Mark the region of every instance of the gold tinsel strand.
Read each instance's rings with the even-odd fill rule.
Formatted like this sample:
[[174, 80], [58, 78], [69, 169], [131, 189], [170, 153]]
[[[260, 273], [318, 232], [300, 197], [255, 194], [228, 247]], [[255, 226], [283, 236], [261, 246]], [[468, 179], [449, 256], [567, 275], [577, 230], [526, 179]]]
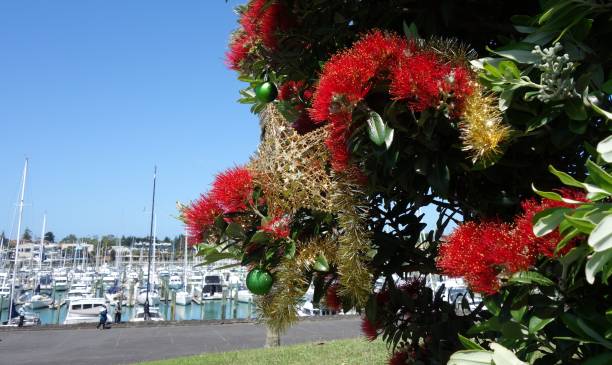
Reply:
[[338, 291], [340, 295], [351, 299], [357, 308], [364, 308], [371, 290], [372, 277], [368, 269], [368, 253], [371, 247], [370, 234], [366, 229], [367, 209], [364, 195], [359, 186], [344, 179], [344, 182], [339, 184], [340, 189], [333, 192], [333, 199], [341, 209], [337, 212], [339, 225], [341, 232], [338, 238], [339, 245], [337, 254], [339, 281], [340, 286]]
[[494, 161], [502, 152], [501, 144], [510, 137], [510, 128], [502, 120], [502, 115], [498, 107], [498, 99], [492, 95], [484, 93], [481, 87], [477, 87], [471, 96], [467, 98], [459, 127], [460, 129], [460, 135], [463, 142], [463, 150], [469, 153], [474, 163], [478, 161], [485, 162]]
[[319, 254], [323, 254], [330, 265], [336, 263], [336, 256], [335, 245], [332, 239], [328, 238], [326, 239], [316, 239], [303, 244], [298, 244], [296, 251], [296, 255], [290, 259], [284, 258], [276, 269], [275, 273], [275, 283], [272, 291], [268, 294], [262, 297], [256, 302], [263, 320], [268, 326], [276, 331], [280, 332], [284, 331], [298, 320], [297, 306], [309, 286], [309, 282], [305, 278], [307, 272], [312, 269], [314, 263]]

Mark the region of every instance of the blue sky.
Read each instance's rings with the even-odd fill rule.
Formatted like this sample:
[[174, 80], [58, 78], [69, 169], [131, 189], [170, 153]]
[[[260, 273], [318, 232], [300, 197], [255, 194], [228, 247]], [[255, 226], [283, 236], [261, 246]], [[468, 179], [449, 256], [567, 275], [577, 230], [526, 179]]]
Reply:
[[0, 135], [2, 139], [0, 157], [0, 229], [8, 234], [12, 227], [24, 157], [31, 158], [23, 223], [39, 235], [44, 211], [48, 213], [48, 227], [59, 239], [72, 232], [78, 235], [124, 234], [147, 235], [149, 216], [142, 210], [150, 208], [152, 165], [158, 164], [158, 236], [175, 235], [183, 230], [176, 218], [175, 202], [192, 200], [208, 187], [215, 173], [235, 164], [246, 162], [258, 143], [258, 123], [247, 107], [236, 102], [241, 84], [223, 63], [228, 37], [237, 23], [233, 8], [239, 2], [218, 0], [190, 0], [172, 1], [150, 0], [0, 0]]

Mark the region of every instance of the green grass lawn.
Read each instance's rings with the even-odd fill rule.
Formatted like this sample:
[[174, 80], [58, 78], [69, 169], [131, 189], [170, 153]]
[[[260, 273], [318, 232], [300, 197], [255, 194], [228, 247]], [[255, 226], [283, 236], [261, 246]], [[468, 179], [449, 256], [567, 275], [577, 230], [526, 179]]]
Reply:
[[369, 342], [361, 338], [359, 339], [339, 340], [326, 342], [295, 345], [268, 349], [256, 349], [219, 353], [209, 353], [193, 356], [176, 358], [167, 360], [139, 363], [149, 365], [235, 365], [324, 365], [381, 365], [386, 364], [387, 352], [385, 345], [381, 340]]

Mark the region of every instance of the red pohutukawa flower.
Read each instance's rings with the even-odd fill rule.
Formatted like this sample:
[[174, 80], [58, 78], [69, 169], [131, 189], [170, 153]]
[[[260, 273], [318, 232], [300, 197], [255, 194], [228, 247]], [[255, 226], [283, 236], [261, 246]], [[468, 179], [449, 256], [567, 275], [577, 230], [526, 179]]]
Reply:
[[407, 365], [409, 364], [409, 360], [413, 359], [413, 358], [407, 349], [400, 349], [396, 351], [395, 351], [391, 357], [389, 358], [388, 363], [390, 365]]
[[[437, 265], [447, 275], [464, 277], [474, 291], [486, 294], [495, 294], [499, 289], [501, 284], [500, 277], [507, 277], [517, 272], [527, 270], [533, 266], [540, 255], [552, 257], [561, 238], [558, 230], [541, 237], [536, 237], [533, 232], [532, 222], [534, 215], [546, 209], [554, 207], [570, 207], [571, 204], [544, 199], [540, 203], [535, 199], [529, 199], [522, 203], [524, 213], [515, 217], [513, 224], [494, 222], [469, 222], [460, 226], [449, 236], [441, 247]], [[579, 201], [585, 201], [584, 193], [569, 190], [562, 190], [561, 194], [571, 199]]]
[[244, 167], [235, 167], [227, 170], [217, 175], [211, 189], [209, 194], [211, 199], [221, 208], [223, 213], [232, 213], [244, 211], [248, 208], [248, 204], [252, 203], [253, 187], [253, 179], [249, 170]]
[[210, 199], [209, 195], [202, 195], [183, 211], [183, 215], [191, 244], [196, 244], [203, 241], [205, 232], [213, 225], [216, 218], [218, 216], [223, 212], [214, 200]]
[[482, 223], [468, 222], [457, 228], [440, 248], [438, 264], [445, 274], [452, 276], [462, 276], [470, 285], [474, 291], [490, 294], [496, 293], [500, 286], [498, 275], [503, 272], [509, 275], [514, 272], [528, 269], [536, 260], [522, 242], [515, 240], [511, 233], [511, 225], [495, 222], [486, 222]]
[[329, 286], [326, 292], [326, 304], [328, 308], [334, 311], [338, 311], [340, 310], [342, 305], [339, 297], [337, 293], [338, 287], [337, 283]]
[[378, 336], [378, 326], [377, 326], [371, 322], [368, 318], [364, 316], [362, 319], [361, 328], [364, 335], [369, 341], [374, 341]]
[[391, 78], [390, 92], [394, 99], [399, 100], [406, 99], [413, 110], [419, 112], [431, 108], [438, 108], [444, 101], [454, 116], [458, 116], [462, 109], [465, 98], [473, 93], [472, 83], [468, 69], [464, 67], [453, 67], [439, 60], [435, 54], [429, 53], [422, 53], [414, 55], [403, 54], [400, 58], [398, 65], [394, 68]]
[[240, 70], [242, 62], [246, 59], [250, 50], [251, 46], [250, 40], [246, 33], [241, 33], [233, 38], [230, 44], [230, 48], [226, 54], [226, 58], [225, 62], [227, 66], [231, 69], [236, 71]]
[[277, 239], [281, 239], [289, 237], [290, 231], [290, 217], [285, 215], [286, 216], [275, 216], [265, 224], [258, 228], [264, 231], [269, 233], [273, 238]]
[[[516, 234], [524, 240], [530, 242], [533, 250], [548, 257], [553, 257], [558, 243], [562, 239], [558, 229], [541, 237], [536, 237], [533, 232], [533, 228], [532, 224], [533, 218], [536, 214], [550, 208], [561, 207], [566, 207], [570, 208], [576, 206], [560, 201], [555, 201], [548, 199], [543, 199], [539, 201], [533, 198], [523, 201], [521, 204], [523, 210], [523, 214], [516, 217], [515, 221], [516, 229]], [[587, 201], [585, 194], [581, 191], [569, 189], [560, 189], [559, 192], [565, 198], [583, 202]], [[560, 254], [564, 254], [572, 248], [573, 244], [568, 244], [561, 250]]]
[[447, 107], [451, 116], [458, 116], [462, 108], [464, 99], [472, 93], [472, 82], [468, 68], [461, 66], [452, 66], [442, 61], [434, 54], [419, 50], [414, 44], [394, 35], [375, 30], [358, 41], [349, 49], [334, 55], [325, 65], [314, 94], [310, 115], [314, 121], [320, 123], [327, 122], [332, 125], [326, 144], [332, 155], [332, 167], [337, 171], [344, 171], [349, 165], [349, 154], [347, 144], [351, 131], [352, 115], [353, 108], [364, 99], [376, 83], [382, 81], [390, 82], [390, 95], [397, 100], [405, 100], [414, 111], [420, 112], [429, 108], [438, 108], [443, 105]]

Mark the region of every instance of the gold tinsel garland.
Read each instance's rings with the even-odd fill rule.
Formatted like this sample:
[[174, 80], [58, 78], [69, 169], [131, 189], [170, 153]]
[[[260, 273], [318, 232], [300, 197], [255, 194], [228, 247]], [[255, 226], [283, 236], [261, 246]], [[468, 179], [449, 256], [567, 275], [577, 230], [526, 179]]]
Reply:
[[349, 175], [332, 173], [329, 169], [329, 153], [324, 143], [329, 130], [325, 127], [300, 136], [289, 126], [273, 104], [269, 104], [262, 116], [263, 138], [257, 153], [249, 165], [257, 185], [263, 189], [268, 209], [272, 212], [293, 213], [300, 209], [305, 208], [337, 215], [339, 228], [335, 234], [327, 236], [325, 240], [315, 240], [297, 244], [295, 258], [284, 259], [274, 272], [276, 279], [272, 292], [258, 299], [258, 306], [264, 319], [269, 326], [279, 331], [283, 331], [297, 320], [297, 305], [309, 285], [305, 275], [320, 252], [338, 267], [340, 295], [349, 299], [359, 308], [364, 306], [370, 293], [372, 280], [368, 268], [367, 255], [370, 248], [370, 237], [366, 227], [367, 211], [365, 195]]
[[275, 284], [270, 293], [257, 299], [257, 304], [264, 322], [275, 331], [282, 332], [298, 320], [297, 306], [308, 288], [310, 283], [307, 277], [308, 272], [312, 270], [312, 266], [319, 255], [324, 255], [330, 265], [336, 263], [336, 251], [334, 241], [329, 237], [310, 240], [309, 242], [298, 244], [296, 255], [290, 259], [283, 259], [275, 272]]
[[501, 113], [498, 106], [498, 99], [492, 95], [485, 93], [480, 86], [477, 86], [471, 95], [466, 99], [464, 109], [459, 127], [460, 131], [460, 137], [463, 143], [463, 150], [470, 154], [473, 163], [480, 161], [487, 163], [495, 160], [502, 152], [501, 144], [508, 139], [510, 135], [510, 127], [504, 124]]

